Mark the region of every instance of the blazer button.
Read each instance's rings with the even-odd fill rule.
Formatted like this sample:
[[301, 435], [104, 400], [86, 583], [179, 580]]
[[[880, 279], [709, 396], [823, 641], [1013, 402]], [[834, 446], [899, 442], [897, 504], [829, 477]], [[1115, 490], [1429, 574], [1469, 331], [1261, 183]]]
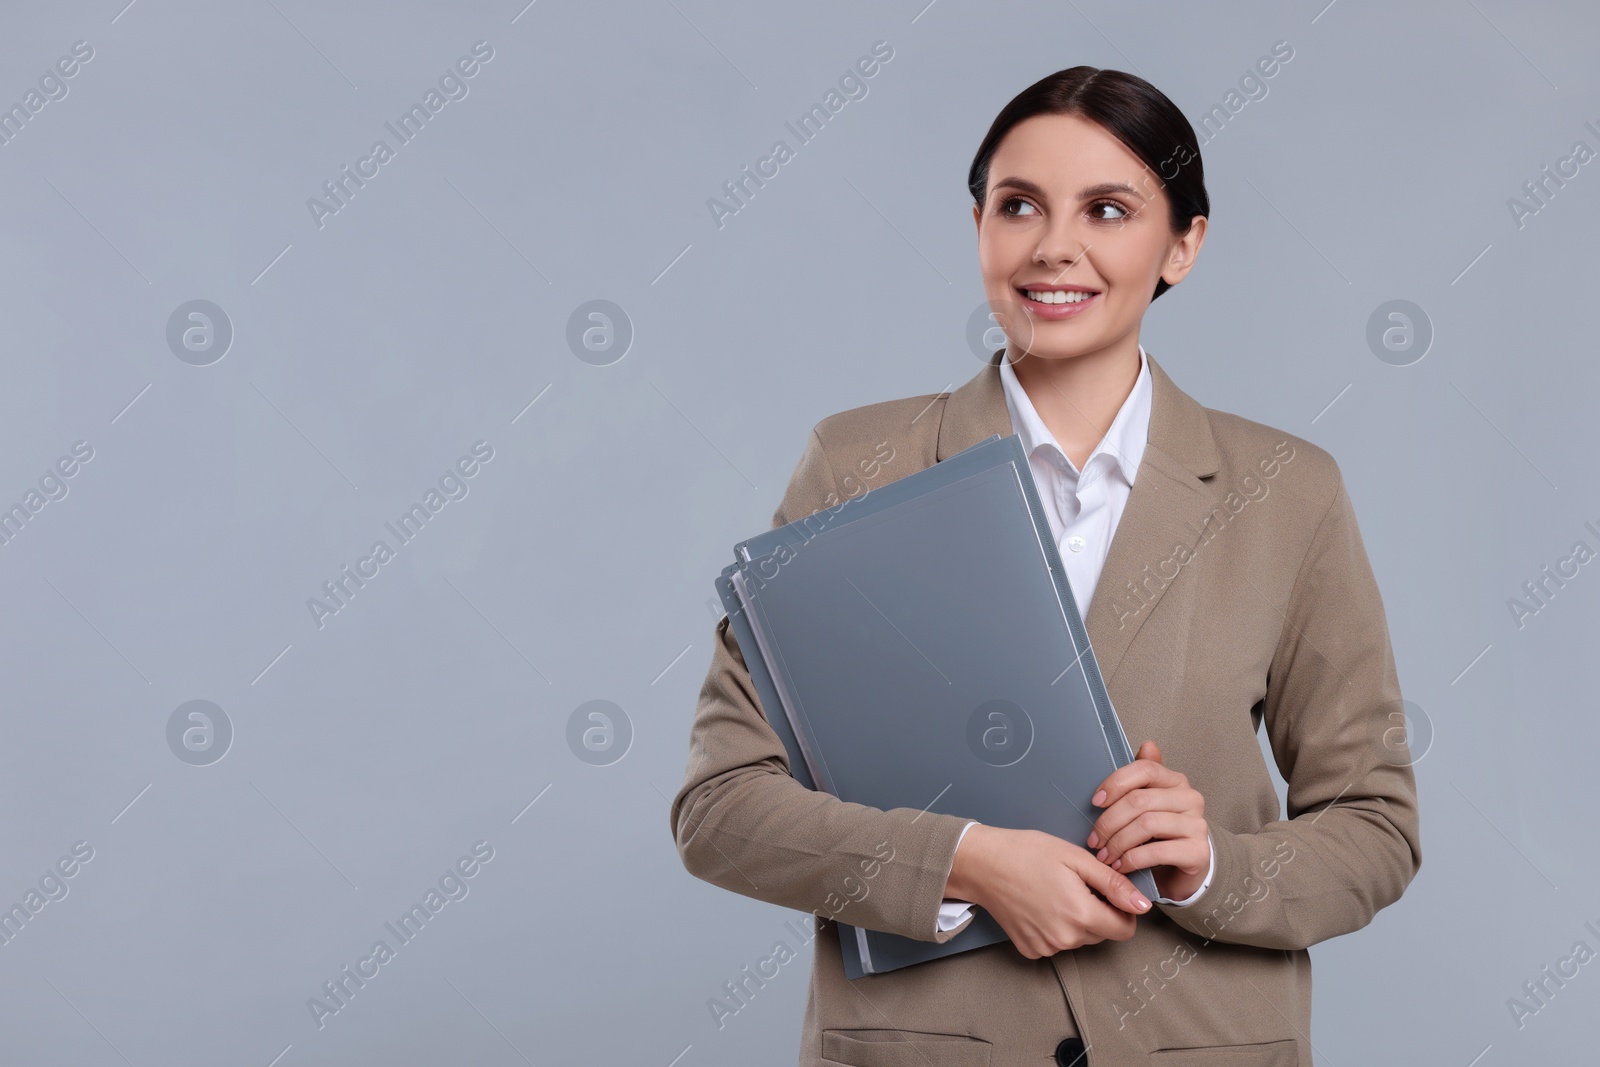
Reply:
[[1077, 1038], [1067, 1038], [1060, 1041], [1055, 1051], [1055, 1059], [1059, 1067], [1083, 1067], [1086, 1049], [1082, 1041]]

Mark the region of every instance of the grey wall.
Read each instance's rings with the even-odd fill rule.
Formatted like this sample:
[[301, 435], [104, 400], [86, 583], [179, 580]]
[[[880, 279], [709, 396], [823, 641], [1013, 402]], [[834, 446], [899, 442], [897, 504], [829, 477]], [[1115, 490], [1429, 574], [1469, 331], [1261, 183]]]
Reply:
[[[1142, 341], [1201, 402], [1284, 428], [1331, 449], [1345, 472], [1386, 601], [1419, 760], [1426, 863], [1407, 895], [1363, 931], [1316, 947], [1315, 1043], [1322, 1063], [1496, 1064], [1556, 1061], [1590, 1049], [1600, 964], [1587, 964], [1520, 1026], [1507, 1002], [1583, 942], [1600, 951], [1593, 799], [1600, 562], [1584, 564], [1520, 621], [1507, 602], [1583, 543], [1600, 549], [1594, 304], [1600, 163], [1586, 163], [1520, 221], [1507, 203], [1582, 143], [1600, 151], [1597, 15], [1582, 3], [1191, 3], [571, 3], [67, 2], [0, 12], [0, 105], [36, 106], [0, 146], [0, 505], [37, 508], [0, 548], [4, 746], [0, 746], [0, 904], [39, 904], [0, 951], [0, 1060], [27, 1064], [788, 1063], [804, 1006], [808, 952], [719, 1029], [706, 1001], [805, 917], [699, 883], [680, 867], [667, 824], [712, 635], [711, 581], [736, 539], [764, 529], [815, 420], [854, 405], [957, 385], [978, 369], [965, 332], [983, 297], [964, 182], [971, 155], [999, 106], [1038, 76], [1081, 62], [1142, 73], [1199, 122], [1279, 40], [1294, 53], [1203, 145], [1215, 213], [1197, 270], [1146, 317]], [[810, 144], [785, 129], [880, 40], [894, 55]], [[707, 202], [781, 138], [796, 156], [720, 225]], [[357, 994], [318, 1024], [307, 1002], [382, 939], [399, 948]], [[568, 726], [595, 699], [622, 709], [606, 766], [581, 760]], [[317, 619], [307, 604], [383, 539], [394, 552], [338, 610]], [[394, 151], [335, 212], [307, 206], [382, 138]], [[1432, 340], [1392, 354], [1368, 336], [1396, 299]], [[409, 944], [385, 927], [440, 884], [445, 904]], [[433, 89], [439, 111], [404, 145], [386, 128]], [[405, 544], [385, 525], [430, 502], [437, 513]], [[612, 330], [597, 352], [572, 339], [594, 320]], [[482, 41], [472, 76], [440, 81]]]

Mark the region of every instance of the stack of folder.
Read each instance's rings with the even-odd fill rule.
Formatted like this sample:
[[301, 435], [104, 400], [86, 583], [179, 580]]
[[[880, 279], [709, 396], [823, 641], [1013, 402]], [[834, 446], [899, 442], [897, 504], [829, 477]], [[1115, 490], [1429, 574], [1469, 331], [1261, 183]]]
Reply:
[[[1089, 801], [1105, 776], [1134, 758], [1107, 693], [1019, 439], [995, 435], [938, 463], [816, 514], [742, 541], [716, 583], [765, 717], [786, 748], [791, 774], [805, 786], [881, 809], [907, 807], [970, 818], [991, 826], [1040, 830], [1082, 846], [1098, 812]], [[943, 944], [837, 923], [847, 977], [881, 973], [1007, 940], [1000, 925], [976, 904], [971, 924]], [[1159, 895], [1148, 869], [1129, 876], [1148, 898]]]

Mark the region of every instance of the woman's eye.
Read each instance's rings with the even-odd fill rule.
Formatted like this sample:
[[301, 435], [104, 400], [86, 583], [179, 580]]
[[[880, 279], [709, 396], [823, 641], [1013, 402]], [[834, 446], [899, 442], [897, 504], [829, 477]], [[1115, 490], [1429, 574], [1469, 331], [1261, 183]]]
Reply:
[[1014, 205], [1027, 208], [1031, 212], [1036, 213], [1031, 204], [1021, 198], [1014, 197], [1004, 200], [1001, 204], [1001, 214], [1011, 217], [1022, 217], [1021, 211], [1013, 212], [1009, 209]]
[[1096, 202], [1089, 207], [1091, 212], [1103, 209], [1111, 209], [1120, 213], [1112, 216], [1096, 216], [1103, 221], [1116, 221], [1131, 217], [1129, 212], [1120, 204], [1114, 201], [1105, 200]]

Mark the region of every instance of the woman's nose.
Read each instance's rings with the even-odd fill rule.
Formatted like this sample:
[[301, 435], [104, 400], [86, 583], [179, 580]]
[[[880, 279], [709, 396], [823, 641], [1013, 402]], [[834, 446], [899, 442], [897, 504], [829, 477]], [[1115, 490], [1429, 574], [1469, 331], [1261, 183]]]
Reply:
[[1035, 261], [1051, 267], [1067, 268], [1077, 262], [1089, 247], [1071, 220], [1052, 221], [1042, 234], [1034, 254]]

